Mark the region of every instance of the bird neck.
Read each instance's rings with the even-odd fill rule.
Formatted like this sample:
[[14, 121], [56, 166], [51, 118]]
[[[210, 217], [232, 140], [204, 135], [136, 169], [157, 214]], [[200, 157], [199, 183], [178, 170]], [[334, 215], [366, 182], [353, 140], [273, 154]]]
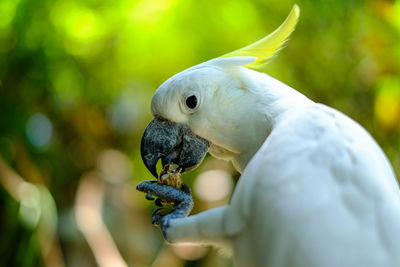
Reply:
[[233, 153], [231, 160], [235, 168], [241, 173], [245, 168], [249, 162], [264, 143], [275, 126], [286, 113], [295, 109], [309, 105], [313, 102], [303, 95], [290, 87], [271, 77], [263, 73], [248, 70], [244, 83], [249, 94], [253, 95], [253, 102], [250, 108], [253, 109], [250, 116], [243, 118], [243, 129], [248, 131], [241, 136], [241, 141], [240, 150]]

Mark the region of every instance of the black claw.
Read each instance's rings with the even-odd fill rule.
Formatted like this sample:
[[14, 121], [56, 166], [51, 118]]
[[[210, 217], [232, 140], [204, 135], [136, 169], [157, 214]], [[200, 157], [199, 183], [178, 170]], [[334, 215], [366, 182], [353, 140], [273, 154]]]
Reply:
[[191, 191], [189, 187], [187, 185], [183, 184], [182, 185], [181, 191], [182, 191], [187, 194], [191, 196]]
[[155, 205], [159, 207], [163, 207], [162, 199], [161, 198], [157, 198], [155, 202]]
[[151, 194], [147, 193], [146, 192], [145, 197], [147, 200], [153, 200], [156, 199], [152, 197]]
[[161, 224], [161, 220], [163, 216], [162, 214], [162, 210], [163, 212], [164, 208], [159, 208], [155, 210], [154, 210], [152, 214], [152, 224], [155, 225], [159, 225]]

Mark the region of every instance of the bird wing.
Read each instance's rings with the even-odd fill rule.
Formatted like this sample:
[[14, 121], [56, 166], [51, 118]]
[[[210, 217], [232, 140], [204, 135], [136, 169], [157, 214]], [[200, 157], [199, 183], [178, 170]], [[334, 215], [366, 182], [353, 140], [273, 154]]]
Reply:
[[236, 230], [244, 235], [251, 235], [252, 244], [248, 244], [250, 251], [262, 266], [400, 266], [400, 197], [398, 184], [389, 163], [384, 154], [369, 134], [355, 122], [341, 113], [323, 105], [316, 104], [311, 107], [300, 109], [284, 116], [272, 131], [270, 135], [243, 172], [231, 201], [240, 211], [230, 218], [231, 229]]

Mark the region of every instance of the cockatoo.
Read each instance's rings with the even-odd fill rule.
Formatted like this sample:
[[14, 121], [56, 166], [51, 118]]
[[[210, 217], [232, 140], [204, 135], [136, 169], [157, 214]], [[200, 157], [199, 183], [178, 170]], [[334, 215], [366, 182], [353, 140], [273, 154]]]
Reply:
[[254, 44], [187, 69], [170, 78], [157, 89], [152, 99], [151, 110], [155, 117], [146, 128], [142, 138], [141, 152], [145, 165], [157, 177], [156, 162], [161, 159], [163, 165], [172, 162], [179, 165], [184, 173], [199, 165], [208, 151], [214, 157], [231, 161], [241, 175], [228, 205], [208, 210], [188, 217], [193, 205], [190, 190], [185, 186], [180, 190], [170, 186], [148, 181], [139, 184], [136, 189], [175, 203], [173, 211], [165, 216], [159, 211], [153, 212], [153, 223], [159, 225], [167, 242], [186, 242], [222, 244], [232, 247], [236, 266], [307, 267], [331, 267], [400, 266], [400, 197], [398, 183], [388, 159], [369, 133], [356, 122], [333, 108], [314, 102], [292, 88], [265, 74], [251, 69], [260, 66], [279, 49], [293, 30], [299, 17], [299, 8], [295, 5], [288, 17], [278, 29]]

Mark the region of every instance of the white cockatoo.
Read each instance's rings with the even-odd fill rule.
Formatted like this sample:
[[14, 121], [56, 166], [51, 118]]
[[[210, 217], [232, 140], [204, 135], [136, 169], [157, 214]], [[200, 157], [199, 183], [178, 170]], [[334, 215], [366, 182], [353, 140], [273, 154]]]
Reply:
[[230, 160], [241, 175], [228, 205], [212, 209], [187, 217], [193, 205], [189, 189], [185, 186], [180, 190], [170, 186], [148, 181], [140, 183], [136, 188], [147, 193], [147, 197], [156, 196], [175, 203], [175, 207], [171, 213], [164, 215], [159, 211], [153, 212], [153, 222], [159, 225], [167, 241], [224, 244], [232, 247], [235, 264], [239, 266], [304, 267], [333, 267], [400, 266], [400, 194], [395, 175], [387, 158], [369, 133], [357, 123], [342, 113], [325, 105], [314, 102], [295, 90], [267, 75], [248, 68], [260, 66], [277, 51], [294, 29], [299, 15], [299, 8], [295, 5], [287, 19], [277, 30], [254, 44], [187, 69], [170, 78], [158, 88], [152, 99], [151, 110], [155, 117], [144, 132], [141, 149], [144, 162], [148, 169], [157, 177], [155, 165], [160, 158], [163, 165], [172, 162], [179, 165], [183, 172], [189, 171], [199, 165], [207, 152], [215, 157]]

